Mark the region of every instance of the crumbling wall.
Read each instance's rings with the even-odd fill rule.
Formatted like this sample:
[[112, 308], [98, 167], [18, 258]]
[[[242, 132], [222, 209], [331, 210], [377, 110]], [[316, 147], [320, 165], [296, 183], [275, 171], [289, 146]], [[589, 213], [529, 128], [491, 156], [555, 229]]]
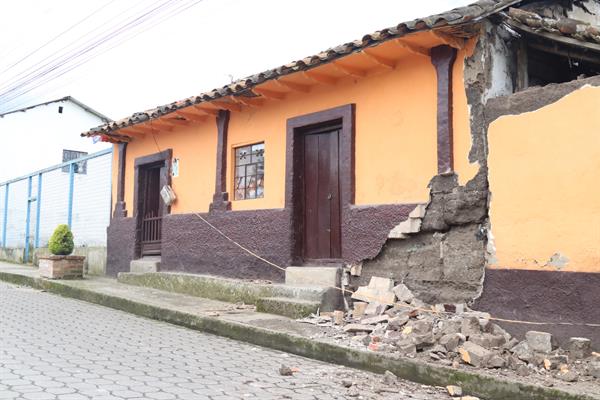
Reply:
[[487, 175], [487, 143], [484, 107], [488, 98], [511, 93], [513, 89], [512, 74], [514, 67], [510, 45], [502, 28], [485, 21], [480, 27], [480, 34], [472, 54], [464, 60], [464, 84], [470, 112], [470, 125], [472, 146], [468, 155], [469, 162], [480, 165], [478, 173], [464, 185], [460, 185], [458, 176], [454, 173], [435, 175], [429, 183], [430, 197], [418, 232], [403, 235], [402, 239], [388, 239], [379, 255], [372, 259], [364, 261], [361, 274], [351, 279], [351, 286], [367, 285], [372, 276], [389, 277], [408, 286], [419, 299], [429, 303], [446, 303], [469, 302], [478, 297], [482, 290], [487, 254], [489, 220], [488, 215], [489, 193]]

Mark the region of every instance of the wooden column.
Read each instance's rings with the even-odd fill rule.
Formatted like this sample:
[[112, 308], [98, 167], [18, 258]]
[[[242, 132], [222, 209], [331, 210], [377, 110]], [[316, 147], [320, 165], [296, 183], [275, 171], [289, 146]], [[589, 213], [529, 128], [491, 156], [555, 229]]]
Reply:
[[231, 209], [231, 204], [226, 187], [227, 157], [227, 137], [230, 114], [230, 110], [219, 110], [216, 120], [218, 137], [217, 148], [215, 190], [212, 203], [211, 203], [209, 208], [210, 212], [217, 211], [226, 211]]
[[118, 162], [117, 193], [117, 197], [113, 214], [113, 218], [123, 218], [127, 217], [127, 213], [126, 206], [124, 199], [125, 177], [126, 155], [127, 143], [118, 143]]
[[437, 144], [438, 174], [452, 172], [454, 167], [453, 162], [453, 112], [452, 89], [452, 70], [457, 51], [453, 48], [447, 45], [441, 45], [431, 49], [431, 62], [435, 66], [437, 75]]

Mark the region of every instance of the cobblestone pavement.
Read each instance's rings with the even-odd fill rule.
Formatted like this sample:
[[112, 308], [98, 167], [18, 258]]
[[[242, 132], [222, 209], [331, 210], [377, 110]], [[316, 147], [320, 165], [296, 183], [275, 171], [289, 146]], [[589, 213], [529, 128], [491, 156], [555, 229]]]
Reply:
[[[122, 312], [26, 288], [0, 283], [0, 399], [57, 399], [66, 400], [89, 399], [299, 399], [343, 399], [347, 398], [378, 399], [448, 399], [441, 388], [433, 388], [399, 380], [385, 383], [382, 376], [319, 362], [218, 337], [135, 316]], [[282, 376], [279, 371], [282, 365], [298, 370], [291, 376]]]

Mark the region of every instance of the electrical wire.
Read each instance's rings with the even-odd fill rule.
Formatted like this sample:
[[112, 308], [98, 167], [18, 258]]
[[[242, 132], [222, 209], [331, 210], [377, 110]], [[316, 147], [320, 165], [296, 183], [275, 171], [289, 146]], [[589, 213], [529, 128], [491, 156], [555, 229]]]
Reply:
[[4, 74], [30, 57], [56, 40], [72, 30], [107, 7], [118, 0], [112, 0], [107, 3], [103, 5], [79, 21], [57, 35], [34, 50], [30, 52], [3, 70], [0, 74]]
[[[115, 37], [123, 32], [133, 28], [151, 17], [155, 13], [170, 3], [173, 4], [172, 0], [166, 0], [156, 7], [150, 10], [112, 31], [98, 39], [91, 40], [82, 45], [86, 47], [75, 49], [72, 53], [57, 57], [50, 61], [40, 66], [7, 89], [7, 85], [3, 86], [0, 91], [3, 91], [0, 98], [5, 97], [5, 95], [14, 91], [36, 79], [44, 76], [60, 67], [66, 63], [92, 50], [98, 46]], [[108, 31], [106, 29], [103, 33]], [[31, 75], [34, 75], [31, 79]], [[40, 72], [36, 74], [39, 70]]]
[[[54, 68], [50, 71], [48, 71], [41, 76], [37, 76], [37, 79], [27, 82], [27, 85], [35, 84], [34, 86], [10, 95], [6, 92], [1, 95], [4, 104], [11, 102], [21, 96], [53, 80], [78, 67], [96, 57], [122, 44], [127, 41], [177, 15], [201, 2], [203, 0], [195, 0], [190, 2], [177, 4], [174, 8], [167, 10], [162, 18], [157, 18], [149, 23], [138, 32], [134, 32], [120, 41], [97, 52], [92, 54], [76, 63], [63, 70], [57, 70], [68, 62], [63, 63], [58, 67]], [[149, 19], [142, 19], [138, 18], [135, 24], [131, 25], [125, 32], [147, 21]], [[93, 49], [107, 42], [111, 38], [122, 32], [117, 32], [110, 37], [93, 45]], [[54, 71], [57, 72], [41, 81], [38, 79]], [[19, 108], [14, 106], [10, 108]], [[24, 85], [20, 86], [24, 89]], [[72, 58], [66, 61], [74, 59]]]

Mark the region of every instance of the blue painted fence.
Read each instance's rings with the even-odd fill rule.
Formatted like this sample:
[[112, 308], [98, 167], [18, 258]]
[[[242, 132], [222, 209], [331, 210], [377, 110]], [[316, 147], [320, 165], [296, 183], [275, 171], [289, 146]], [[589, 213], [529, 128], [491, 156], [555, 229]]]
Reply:
[[30, 262], [32, 257], [31, 250], [35, 248], [46, 247], [49, 238], [58, 224], [68, 224], [73, 232], [76, 246], [106, 246], [106, 228], [110, 220], [111, 200], [112, 148], [95, 153], [0, 183], [0, 248], [6, 251], [23, 252], [23, 262]]

